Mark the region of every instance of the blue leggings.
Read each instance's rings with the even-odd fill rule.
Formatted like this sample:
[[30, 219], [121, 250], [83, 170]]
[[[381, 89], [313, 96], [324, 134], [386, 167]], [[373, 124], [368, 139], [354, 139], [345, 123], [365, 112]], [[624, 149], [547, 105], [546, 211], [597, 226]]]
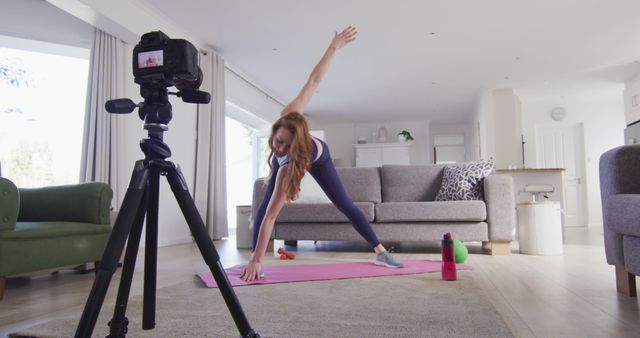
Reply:
[[[370, 244], [374, 247], [380, 244], [378, 239], [366, 217], [362, 211], [356, 206], [346, 193], [333, 164], [327, 144], [321, 140], [323, 148], [321, 156], [311, 166], [309, 172], [332, 202], [349, 220], [357, 232]], [[267, 207], [273, 193], [275, 184], [276, 176], [280, 166], [274, 156], [272, 163], [273, 171], [264, 197], [253, 220], [253, 248], [256, 248], [258, 236], [261, 224], [266, 212]]]

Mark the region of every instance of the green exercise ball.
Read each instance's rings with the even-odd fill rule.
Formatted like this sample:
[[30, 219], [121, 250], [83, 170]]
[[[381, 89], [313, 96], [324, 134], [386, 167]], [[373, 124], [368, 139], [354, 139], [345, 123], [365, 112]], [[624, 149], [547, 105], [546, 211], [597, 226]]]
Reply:
[[456, 239], [454, 239], [454, 247], [455, 263], [457, 264], [464, 263], [466, 260], [468, 256], [468, 250], [464, 244], [460, 241]]

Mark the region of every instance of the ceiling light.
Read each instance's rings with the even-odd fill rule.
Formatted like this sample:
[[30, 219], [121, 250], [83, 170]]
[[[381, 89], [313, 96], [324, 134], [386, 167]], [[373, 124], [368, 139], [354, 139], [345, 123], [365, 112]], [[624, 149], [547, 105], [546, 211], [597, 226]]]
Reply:
[[521, 57], [518, 56], [514, 58], [517, 60], [521, 60]]
[[437, 32], [430, 32], [430, 36], [431, 34], [432, 36], [437, 34], [435, 33]]
[[279, 49], [275, 48], [272, 48], [272, 51], [276, 51]]
[[504, 79], [507, 80], [509, 79], [509, 76], [505, 76]]

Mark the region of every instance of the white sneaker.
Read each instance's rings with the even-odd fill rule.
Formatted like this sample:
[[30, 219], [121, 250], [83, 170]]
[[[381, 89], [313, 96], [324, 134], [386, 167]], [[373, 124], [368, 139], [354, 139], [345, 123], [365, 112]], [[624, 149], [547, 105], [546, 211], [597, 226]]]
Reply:
[[381, 266], [384, 266], [390, 268], [403, 268], [404, 266], [402, 262], [393, 257], [390, 253], [385, 251], [378, 254], [377, 254], [375, 259], [374, 264]]

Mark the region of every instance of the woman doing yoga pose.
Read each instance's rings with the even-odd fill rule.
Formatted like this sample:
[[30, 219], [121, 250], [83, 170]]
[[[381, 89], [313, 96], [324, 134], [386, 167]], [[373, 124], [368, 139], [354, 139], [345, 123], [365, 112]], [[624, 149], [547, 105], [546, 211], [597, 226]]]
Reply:
[[326, 143], [310, 135], [307, 121], [303, 115], [304, 110], [327, 70], [330, 61], [338, 50], [354, 40], [357, 34], [356, 28], [349, 26], [340, 33], [336, 32], [328, 48], [311, 73], [307, 81], [295, 99], [284, 108], [279, 119], [273, 124], [269, 141], [271, 152], [269, 158], [271, 170], [264, 198], [253, 218], [253, 253], [241, 277], [244, 281], [252, 281], [262, 277], [261, 266], [276, 219], [285, 202], [295, 200], [300, 190], [300, 183], [306, 171], [310, 173], [332, 202], [350, 221], [355, 229], [373, 248], [376, 255], [375, 264], [394, 268], [403, 267], [403, 264], [388, 253], [377, 237], [366, 217], [347, 195], [337, 174]]

